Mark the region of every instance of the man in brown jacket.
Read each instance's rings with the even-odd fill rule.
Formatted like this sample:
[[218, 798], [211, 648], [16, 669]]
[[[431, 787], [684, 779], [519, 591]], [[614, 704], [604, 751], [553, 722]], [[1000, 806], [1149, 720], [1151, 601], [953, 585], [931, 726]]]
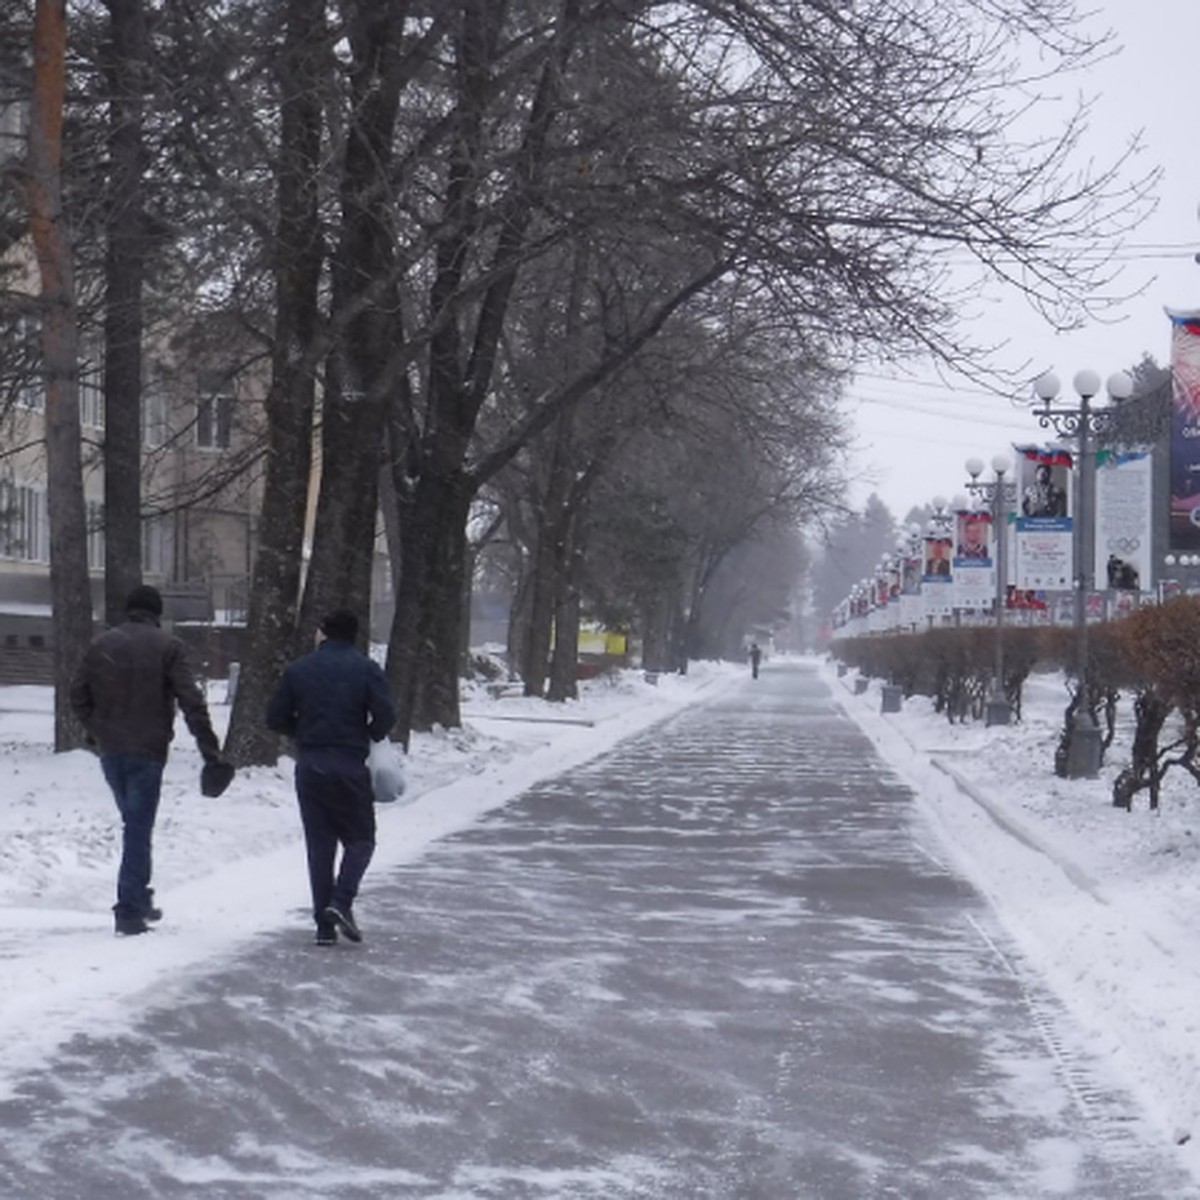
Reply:
[[117, 901], [114, 908], [116, 934], [131, 935], [148, 932], [148, 922], [162, 919], [150, 889], [152, 838], [160, 796], [162, 775], [173, 735], [176, 702], [206, 763], [220, 762], [220, 750], [202, 691], [189, 664], [184, 643], [158, 626], [164, 608], [159, 591], [143, 584], [132, 591], [126, 601], [126, 621], [94, 638], [75, 674], [70, 691], [71, 706], [99, 754], [102, 771], [114, 795], [123, 825], [123, 852], [117, 880]]

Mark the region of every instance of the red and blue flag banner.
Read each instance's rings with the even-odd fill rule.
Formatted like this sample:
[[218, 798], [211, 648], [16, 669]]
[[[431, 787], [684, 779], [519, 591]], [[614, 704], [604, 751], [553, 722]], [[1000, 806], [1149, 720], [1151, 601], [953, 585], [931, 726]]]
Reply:
[[1171, 354], [1172, 384], [1172, 413], [1170, 469], [1169, 547], [1172, 551], [1200, 551], [1200, 312], [1178, 312], [1167, 309], [1172, 325]]
[[1048, 448], [1031, 445], [1027, 446], [1014, 446], [1014, 450], [1026, 461], [1056, 467], [1073, 468], [1073, 458], [1071, 452], [1063, 448], [1058, 447]]

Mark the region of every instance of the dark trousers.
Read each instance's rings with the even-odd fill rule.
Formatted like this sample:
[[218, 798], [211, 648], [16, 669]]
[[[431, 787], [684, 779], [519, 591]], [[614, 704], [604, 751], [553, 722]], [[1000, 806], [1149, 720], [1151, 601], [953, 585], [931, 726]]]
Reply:
[[100, 761], [102, 771], [113, 793], [123, 824], [122, 856], [117, 878], [117, 900], [113, 911], [118, 916], [144, 916], [151, 908], [152, 838], [159, 804], [164, 763], [155, 760], [124, 754], [101, 754]]
[[[376, 829], [374, 800], [368, 771], [360, 753], [334, 748], [302, 751], [296, 765], [295, 780], [306, 846], [314, 919], [322, 923], [324, 910], [332, 901], [350, 910], [375, 849]], [[336, 863], [339, 844], [342, 850], [340, 865]]]

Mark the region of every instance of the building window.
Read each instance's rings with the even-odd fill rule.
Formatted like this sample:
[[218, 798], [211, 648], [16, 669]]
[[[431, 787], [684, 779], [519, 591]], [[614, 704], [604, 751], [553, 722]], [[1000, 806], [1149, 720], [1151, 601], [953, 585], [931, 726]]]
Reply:
[[230, 447], [233, 420], [234, 402], [230, 380], [226, 378], [201, 380], [200, 395], [197, 403], [196, 442], [199, 447], [211, 449], [226, 449]]
[[151, 388], [143, 395], [142, 412], [142, 444], [149, 449], [165, 445], [168, 435], [167, 399], [163, 391]]
[[[40, 321], [36, 316], [25, 314], [17, 319], [10, 363], [13, 371], [13, 396], [18, 407], [34, 411], [43, 411], [45, 406], [45, 384], [43, 375]], [[84, 349], [78, 364], [78, 391], [82, 427], [100, 430], [105, 426], [102, 355]]]
[[35, 316], [23, 315], [17, 319], [14, 363], [17, 374], [14, 391], [16, 403], [19, 407], [36, 411], [44, 410], [45, 396], [41, 362], [40, 322]]
[[105, 544], [104, 527], [104, 507], [102, 502], [87, 500], [86, 505], [87, 537], [87, 568], [92, 571], [101, 571], [104, 567]]
[[24, 157], [28, 130], [29, 104], [26, 100], [9, 100], [0, 102], [0, 162], [7, 162]]
[[0, 558], [44, 563], [49, 561], [49, 533], [47, 515], [46, 494], [43, 490], [3, 480], [0, 484]]
[[99, 355], [85, 354], [80, 361], [78, 382], [81, 424], [86, 428], [103, 429], [105, 422], [103, 383], [103, 368]]
[[142, 569], [144, 575], [164, 577], [170, 576], [173, 556], [173, 527], [170, 517], [161, 515], [148, 518], [142, 523]]

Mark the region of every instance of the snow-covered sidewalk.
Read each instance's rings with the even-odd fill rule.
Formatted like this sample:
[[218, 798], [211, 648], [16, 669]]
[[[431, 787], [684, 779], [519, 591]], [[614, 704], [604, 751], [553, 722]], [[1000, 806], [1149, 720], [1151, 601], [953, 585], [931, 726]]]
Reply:
[[860, 694], [826, 662], [821, 669], [841, 707], [858, 722], [893, 769], [913, 787], [922, 808], [956, 862], [985, 893], [1030, 962], [1075, 1015], [1089, 1040], [1088, 1051], [1110, 1058], [1166, 1137], [1180, 1145], [1181, 1160], [1199, 1177], [1193, 1138], [1200, 1128], [1200, 934], [1195, 922], [1200, 898], [1200, 790], [1188, 775], [1170, 775], [1159, 813], [1149, 813], [1144, 793], [1136, 798], [1132, 813], [1111, 806], [1112, 779], [1128, 761], [1130, 729], [1122, 723], [1099, 780], [1059, 780], [1052, 771], [1053, 756], [1067, 696], [1061, 676], [1034, 676], [1026, 687], [1023, 722], [1008, 727], [952, 726], [921, 696], [906, 700], [900, 713], [883, 715], [878, 683]]
[[[193, 975], [258, 935], [294, 937], [300, 946], [312, 939], [303, 848], [288, 759], [274, 767], [242, 771], [221, 799], [206, 799], [199, 792], [200, 759], [181, 721], [166, 772], [154, 846], [155, 895], [167, 916], [148, 938], [113, 938], [111, 908], [120, 845], [119, 822], [95, 758], [86, 751], [52, 754], [52, 695], [49, 688], [0, 687], [0, 755], [7, 781], [0, 803], [0, 1005], [0, 1095], [7, 1093], [17, 1072], [37, 1065], [72, 1035], [109, 1033], [126, 1026], [132, 1012], [165, 999]], [[517, 696], [494, 698], [481, 686], [463, 697], [464, 728], [417, 735], [410, 750], [407, 794], [398, 804], [378, 807], [379, 843], [372, 871], [416, 859], [431, 841], [463, 828], [532, 785], [602, 753], [618, 741], [744, 679], [744, 668], [698, 663], [687, 677], [662, 676], [654, 686], [633, 670], [587, 682], [579, 700], [559, 707]], [[223, 683], [209, 688], [214, 722], [222, 735], [229, 716]], [[360, 912], [370, 928], [369, 875]]]
[[[1200, 791], [1187, 777], [1171, 781], [1157, 816], [1139, 798], [1131, 814], [1110, 806], [1111, 778], [1127, 758], [1128, 730], [1123, 731], [1100, 781], [1059, 781], [1050, 768], [1066, 693], [1059, 677], [1035, 677], [1027, 687], [1024, 722], [1010, 727], [950, 726], [922, 697], [907, 700], [901, 713], [882, 715], [878, 685], [857, 696], [829, 662], [815, 664], [837, 702], [866, 732], [887, 764], [914, 789], [919, 807], [949, 857], [986, 893], [1028, 962], [1074, 1013], [1092, 1052], [1108, 1056], [1194, 1174], [1200, 1124], [1200, 936], [1192, 919], [1200, 900]], [[0, 687], [0, 753], [7, 784], [0, 798], [0, 1027], [0, 1096], [9, 1090], [19, 1070], [38, 1066], [71, 1035], [120, 1032], [135, 1012], [187, 988], [194, 977], [258, 936], [310, 939], [307, 886], [289, 764], [241, 772], [224, 797], [210, 801], [198, 793], [199, 757], [183, 731], [168, 766], [155, 846], [155, 883], [167, 918], [150, 938], [117, 939], [109, 931], [120, 835], [112, 802], [91, 754], [52, 755], [49, 689]], [[747, 681], [745, 666], [696, 664], [688, 677], [662, 676], [654, 687], [634, 671], [586, 683], [580, 700], [561, 707], [478, 689], [464, 697], [464, 729], [417, 736], [409, 763], [409, 793], [401, 803], [380, 809], [380, 845], [373, 871], [413, 860], [435, 839], [462, 829], [533, 784], [603, 752], [631, 733]], [[228, 719], [222, 684], [211, 691], [218, 726]], [[360, 908], [370, 930], [370, 876]]]

